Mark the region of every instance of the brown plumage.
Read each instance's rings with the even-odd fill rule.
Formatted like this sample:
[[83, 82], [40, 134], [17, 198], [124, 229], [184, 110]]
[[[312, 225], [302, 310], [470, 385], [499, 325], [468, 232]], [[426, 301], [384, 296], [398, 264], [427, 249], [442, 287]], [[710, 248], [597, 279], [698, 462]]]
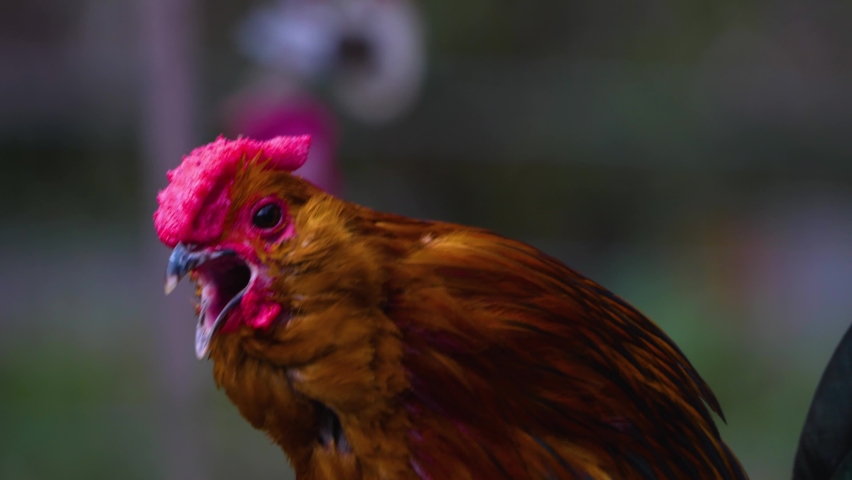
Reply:
[[[157, 220], [160, 236], [171, 246], [190, 244], [192, 253], [230, 249], [266, 282], [256, 295], [247, 293], [213, 334], [209, 349], [216, 382], [253, 426], [266, 432], [286, 452], [300, 480], [341, 479], [746, 479], [746, 474], [720, 437], [709, 410], [722, 414], [713, 393], [672, 341], [649, 319], [607, 290], [532, 247], [482, 229], [385, 214], [332, 197], [267, 160], [269, 148], [252, 143], [237, 152], [232, 174], [210, 177], [227, 187], [208, 189], [228, 204], [218, 234], [203, 239], [193, 233], [207, 209], [222, 202], [204, 197], [191, 222], [171, 231], [161, 225], [170, 213], [168, 194], [163, 194]], [[241, 223], [263, 198], [280, 201], [285, 211], [280, 232], [270, 236], [247, 234]], [[259, 327], [250, 321], [257, 297], [281, 307], [273, 322]], [[222, 261], [214, 259], [195, 266], [200, 284], [224, 289], [221, 279], [203, 269]], [[201, 157], [196, 150], [184, 163]]]

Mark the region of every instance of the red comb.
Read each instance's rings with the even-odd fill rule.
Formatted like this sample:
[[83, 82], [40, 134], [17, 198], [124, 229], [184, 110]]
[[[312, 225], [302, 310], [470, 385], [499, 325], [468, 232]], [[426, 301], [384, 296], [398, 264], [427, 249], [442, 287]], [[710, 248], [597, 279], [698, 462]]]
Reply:
[[[227, 206], [226, 198], [220, 194], [229, 188], [241, 161], [263, 160], [268, 162], [267, 167], [274, 170], [294, 171], [303, 165], [307, 157], [310, 141], [310, 135], [276, 137], [262, 142], [242, 137], [235, 140], [228, 140], [221, 136], [211, 143], [197, 148], [184, 158], [177, 168], [168, 172], [169, 185], [157, 195], [159, 207], [154, 216], [155, 227], [162, 242], [173, 248], [178, 242], [191, 243], [201, 243], [217, 239], [221, 234]], [[197, 216], [205, 204], [207, 204], [204, 221], [196, 221]]]

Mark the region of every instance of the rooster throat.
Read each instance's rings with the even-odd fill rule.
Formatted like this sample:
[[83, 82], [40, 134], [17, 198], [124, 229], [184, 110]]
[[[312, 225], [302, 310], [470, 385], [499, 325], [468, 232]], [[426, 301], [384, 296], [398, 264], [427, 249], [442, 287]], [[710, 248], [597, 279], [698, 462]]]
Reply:
[[220, 296], [215, 286], [210, 284], [202, 286], [199, 281], [198, 287], [201, 289], [201, 303], [198, 308], [198, 322], [196, 328], [195, 348], [197, 357], [201, 360], [206, 355], [212, 338], [224, 324], [228, 314], [240, 305], [243, 297], [251, 284], [242, 289], [232, 298], [228, 301], [218, 314], [211, 314], [211, 310], [210, 305], [214, 302], [210, 298], [215, 298]]

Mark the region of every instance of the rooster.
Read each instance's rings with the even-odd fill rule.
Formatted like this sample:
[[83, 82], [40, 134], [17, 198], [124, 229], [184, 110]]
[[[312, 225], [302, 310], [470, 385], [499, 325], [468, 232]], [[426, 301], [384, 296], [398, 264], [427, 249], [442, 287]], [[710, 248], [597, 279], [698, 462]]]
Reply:
[[307, 159], [309, 137], [277, 137], [266, 141], [221, 138], [190, 153], [168, 176], [170, 184], [159, 193], [154, 222], [161, 241], [173, 249], [167, 268], [166, 293], [187, 275], [196, 283], [199, 300], [195, 347], [198, 357], [213, 359], [215, 381], [251, 425], [267, 433], [287, 454], [299, 480], [400, 479], [539, 479], [747, 479], [745, 471], [720, 437], [710, 411], [723, 416], [715, 396], [684, 355], [657, 325], [619, 297], [535, 248], [482, 229], [383, 213], [338, 199], [291, 173]]

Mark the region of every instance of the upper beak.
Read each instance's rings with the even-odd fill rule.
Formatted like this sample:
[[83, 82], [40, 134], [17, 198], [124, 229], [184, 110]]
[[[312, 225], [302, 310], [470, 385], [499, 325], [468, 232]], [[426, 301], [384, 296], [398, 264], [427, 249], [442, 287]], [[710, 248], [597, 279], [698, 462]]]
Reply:
[[229, 250], [208, 251], [204, 250], [198, 251], [193, 251], [189, 249], [182, 243], [178, 243], [174, 249], [169, 259], [166, 270], [165, 291], [167, 295], [173, 291], [181, 279], [189, 272], [194, 269], [211, 260], [224, 256], [235, 255], [235, 251]]

